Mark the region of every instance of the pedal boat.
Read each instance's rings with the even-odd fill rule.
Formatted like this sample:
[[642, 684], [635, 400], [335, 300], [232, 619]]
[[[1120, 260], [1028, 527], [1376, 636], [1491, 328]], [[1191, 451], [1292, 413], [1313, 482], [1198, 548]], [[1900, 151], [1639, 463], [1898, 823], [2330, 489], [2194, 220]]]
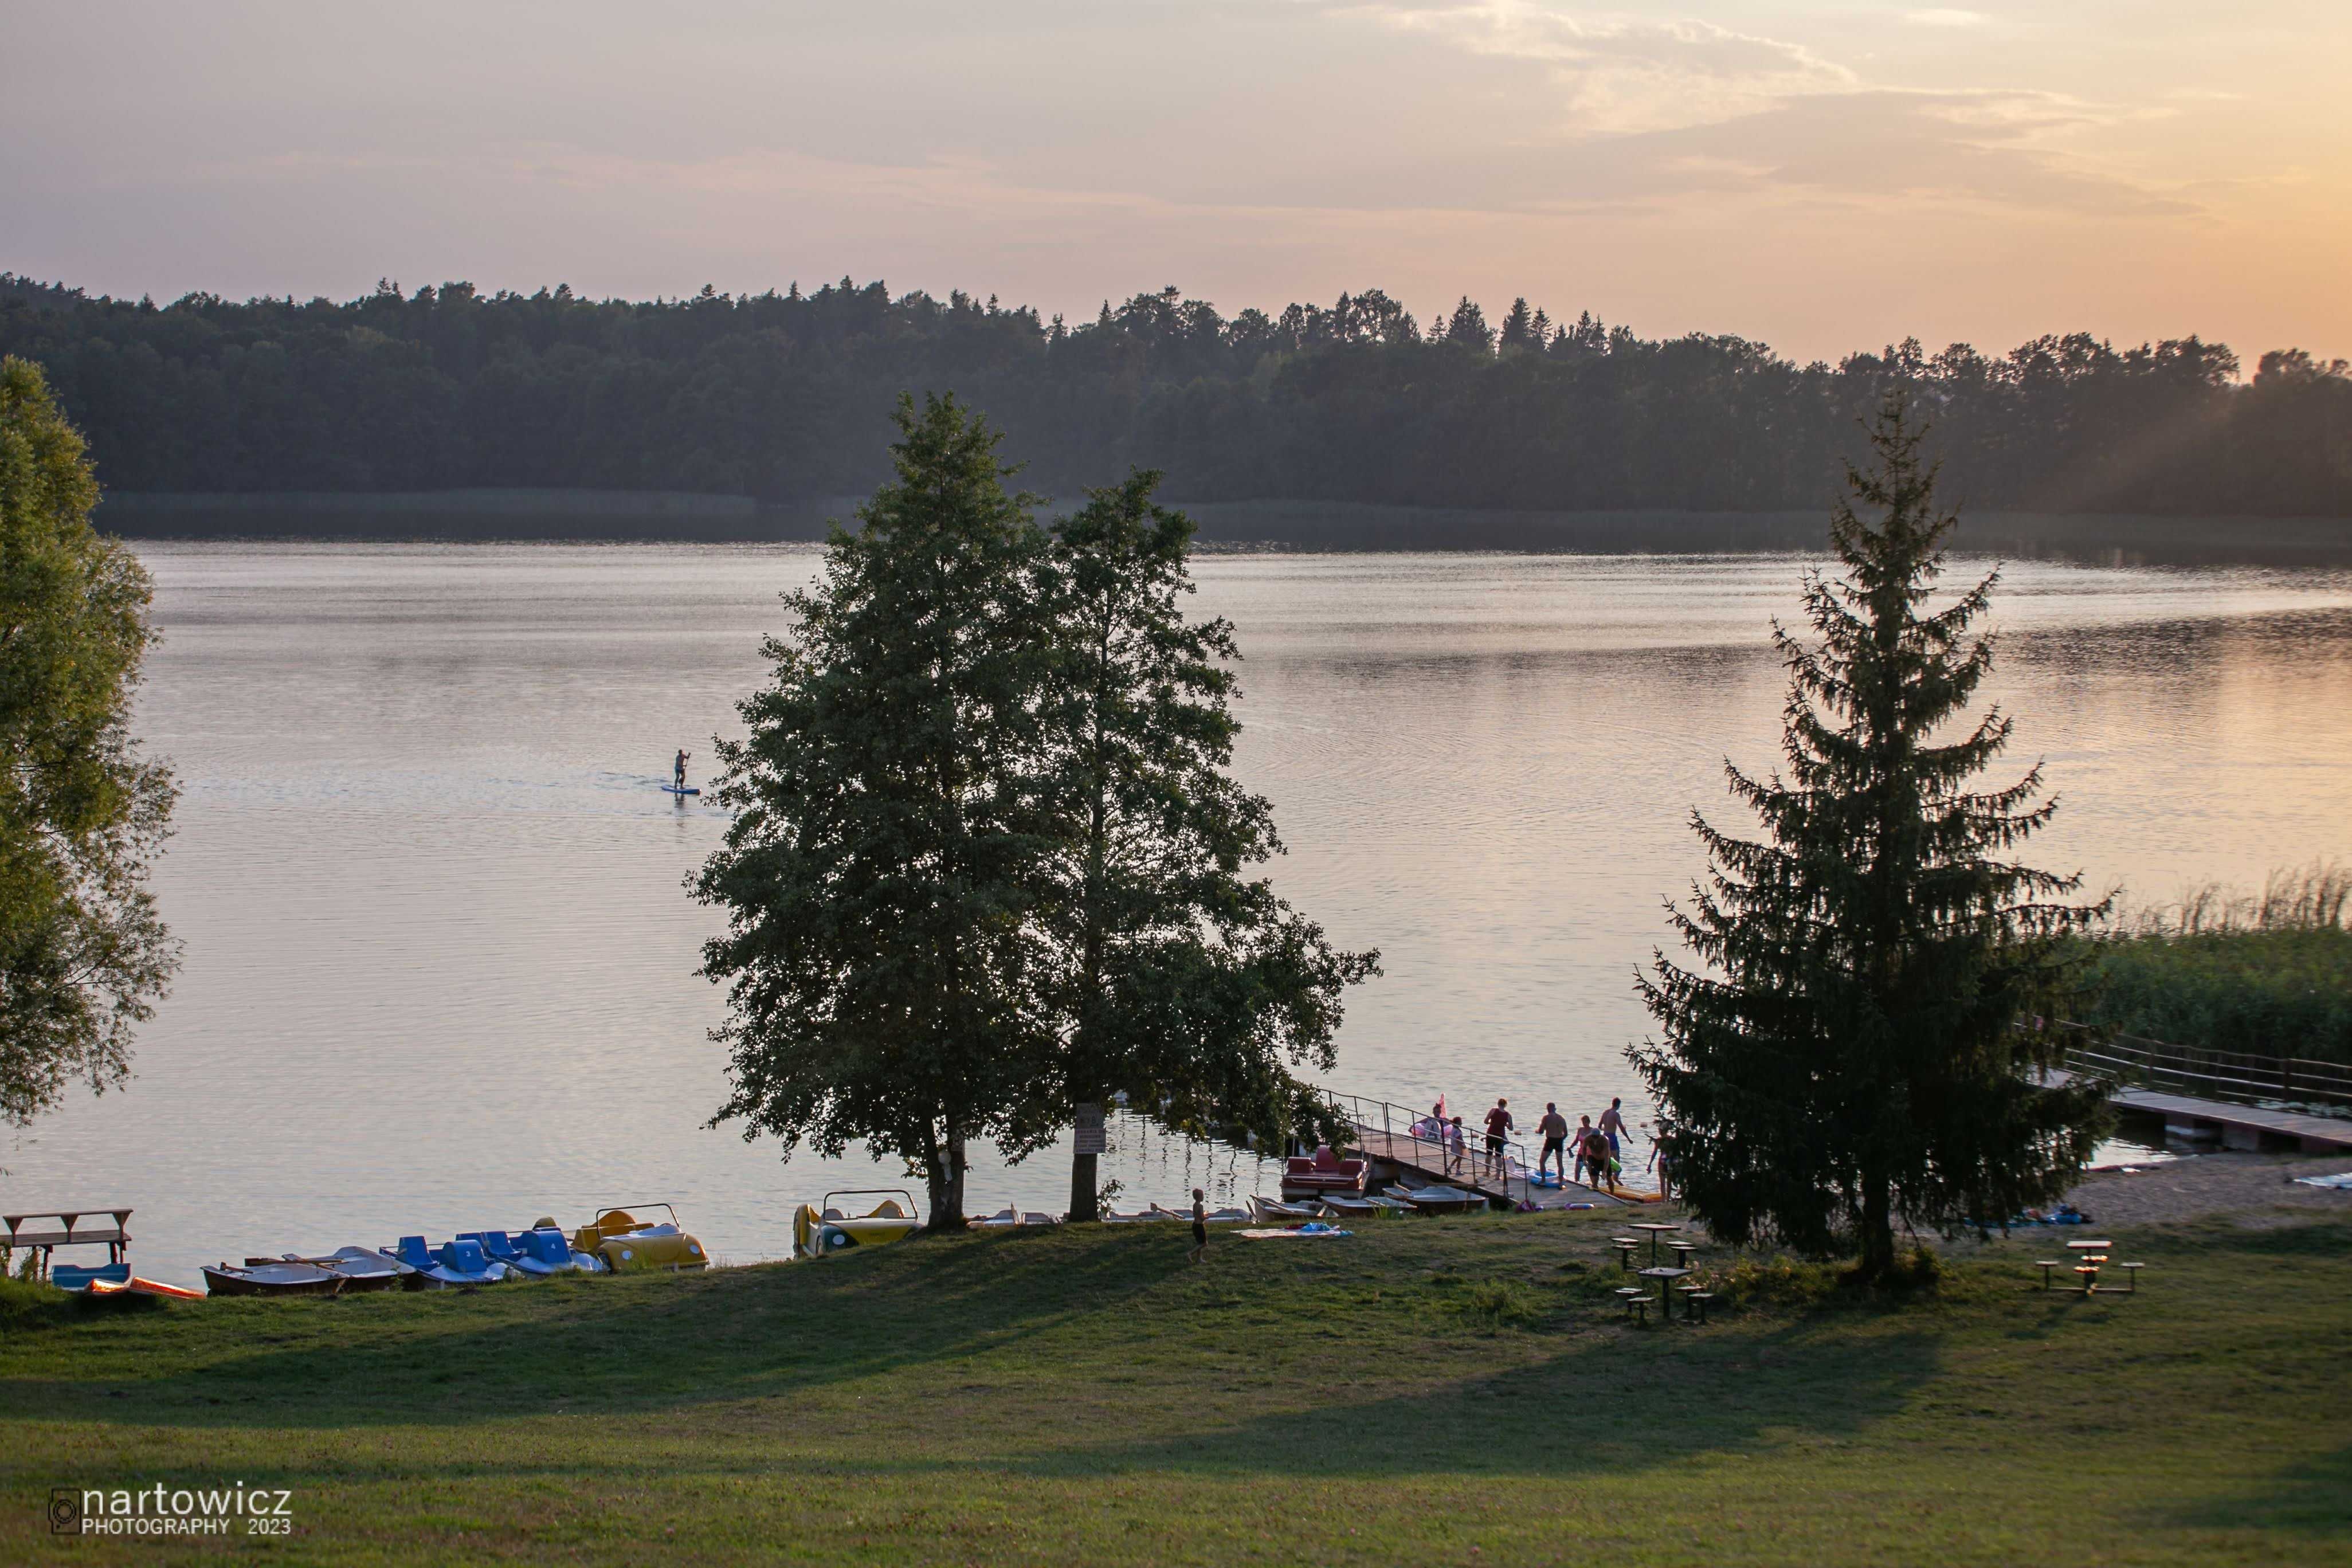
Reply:
[[709, 1258], [698, 1239], [682, 1231], [672, 1206], [665, 1202], [633, 1205], [650, 1214], [657, 1209], [668, 1218], [653, 1222], [621, 1207], [607, 1207], [571, 1237], [571, 1251], [597, 1258], [607, 1272], [694, 1271], [708, 1268]]
[[[912, 1194], [902, 1189], [836, 1190], [824, 1194], [823, 1207], [803, 1204], [794, 1215], [794, 1256], [804, 1258], [827, 1257], [856, 1247], [880, 1246], [911, 1236], [920, 1226]], [[863, 1215], [852, 1215], [844, 1211], [835, 1200], [878, 1195], [884, 1200]]]

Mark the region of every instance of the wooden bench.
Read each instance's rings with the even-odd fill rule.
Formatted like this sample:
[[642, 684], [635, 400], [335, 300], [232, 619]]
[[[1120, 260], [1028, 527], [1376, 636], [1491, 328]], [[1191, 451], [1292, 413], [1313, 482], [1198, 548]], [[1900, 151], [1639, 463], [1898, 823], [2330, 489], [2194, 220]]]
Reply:
[[1685, 1321], [1690, 1321], [1695, 1311], [1697, 1323], [1704, 1324], [1707, 1321], [1708, 1304], [1717, 1298], [1715, 1293], [1700, 1287], [1682, 1287], [1682, 1293], [1685, 1301]]

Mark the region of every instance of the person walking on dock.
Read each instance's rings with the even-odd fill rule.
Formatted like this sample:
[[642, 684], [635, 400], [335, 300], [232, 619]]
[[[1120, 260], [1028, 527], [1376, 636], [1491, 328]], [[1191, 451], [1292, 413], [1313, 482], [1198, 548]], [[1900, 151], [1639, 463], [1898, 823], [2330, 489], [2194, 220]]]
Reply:
[[1465, 1142], [1462, 1118], [1458, 1115], [1450, 1119], [1445, 1128], [1445, 1171], [1449, 1176], [1460, 1173], [1464, 1170]]
[[1507, 1100], [1499, 1097], [1495, 1106], [1486, 1114], [1485, 1170], [1489, 1173], [1500, 1173], [1504, 1169], [1507, 1138], [1515, 1124], [1507, 1107]]
[[1601, 1113], [1597, 1125], [1605, 1138], [1612, 1158], [1622, 1158], [1620, 1136], [1625, 1130], [1621, 1110], [1622, 1099], [1612, 1098], [1610, 1107]]
[[1558, 1179], [1564, 1184], [1568, 1179], [1565, 1149], [1568, 1126], [1554, 1102], [1547, 1102], [1546, 1112], [1538, 1125], [1543, 1135], [1542, 1152], [1539, 1159], [1538, 1178], [1548, 1165], [1553, 1169]]
[[1203, 1259], [1208, 1235], [1205, 1225], [1206, 1212], [1204, 1189], [1197, 1187], [1192, 1191], [1192, 1221], [1193, 1245], [1187, 1254], [1188, 1263], [1197, 1265]]
[[1575, 1170], [1575, 1179], [1580, 1182], [1586, 1181], [1590, 1173], [1588, 1170], [1588, 1146], [1593, 1131], [1589, 1115], [1580, 1115], [1573, 1138]]

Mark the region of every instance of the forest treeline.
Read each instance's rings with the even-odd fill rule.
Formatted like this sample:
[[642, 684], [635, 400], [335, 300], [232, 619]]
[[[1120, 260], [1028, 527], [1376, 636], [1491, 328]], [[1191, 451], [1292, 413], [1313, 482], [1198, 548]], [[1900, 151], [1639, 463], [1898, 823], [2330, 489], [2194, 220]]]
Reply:
[[2297, 349], [2264, 353], [2249, 377], [2231, 349], [2193, 337], [2120, 349], [2085, 333], [2044, 337], [1994, 356], [1959, 343], [1931, 354], [1916, 342], [1801, 365], [1738, 336], [1647, 339], [1584, 313], [1570, 323], [1517, 300], [1496, 322], [1469, 300], [1424, 325], [1381, 290], [1229, 317], [1173, 289], [1137, 296], [1076, 325], [966, 295], [890, 294], [882, 283], [636, 302], [582, 299], [567, 288], [484, 295], [464, 282], [404, 291], [389, 283], [353, 301], [190, 295], [163, 307], [0, 274], [0, 351], [40, 362], [111, 489], [134, 492], [415, 491], [488, 486], [738, 493], [781, 504], [868, 490], [883, 477], [898, 394], [951, 390], [991, 411], [1038, 489], [1067, 494], [1136, 465], [1166, 471], [1171, 493], [1188, 500], [1286, 500], [1536, 510], [1811, 509], [1833, 489], [1864, 414], [1891, 382], [1916, 388], [1952, 498], [1974, 509], [2352, 516], [2352, 373]]

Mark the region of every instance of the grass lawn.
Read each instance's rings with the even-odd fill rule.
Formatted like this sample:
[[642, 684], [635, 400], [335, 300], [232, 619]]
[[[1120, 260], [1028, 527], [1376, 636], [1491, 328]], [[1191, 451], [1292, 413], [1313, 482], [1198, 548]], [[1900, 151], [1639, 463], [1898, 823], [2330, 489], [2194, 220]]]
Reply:
[[[159, 1562], [250, 1552], [304, 1562], [549, 1561], [1143, 1563], [2278, 1563], [2352, 1562], [2352, 1223], [2299, 1215], [2117, 1237], [2148, 1268], [2138, 1296], [2084, 1300], [2026, 1288], [2053, 1238], [2016, 1239], [1948, 1263], [1940, 1288], [1901, 1305], [1843, 1299], [1821, 1274], [1782, 1270], [1706, 1328], [1617, 1324], [1605, 1214], [1376, 1222], [1339, 1242], [1218, 1243], [1194, 1269], [1176, 1226], [985, 1234], [806, 1265], [315, 1302], [225, 1301], [0, 1319], [0, 1562]], [[293, 1537], [204, 1544], [54, 1540], [44, 1512], [51, 1487], [153, 1487], [290, 1488]]]

